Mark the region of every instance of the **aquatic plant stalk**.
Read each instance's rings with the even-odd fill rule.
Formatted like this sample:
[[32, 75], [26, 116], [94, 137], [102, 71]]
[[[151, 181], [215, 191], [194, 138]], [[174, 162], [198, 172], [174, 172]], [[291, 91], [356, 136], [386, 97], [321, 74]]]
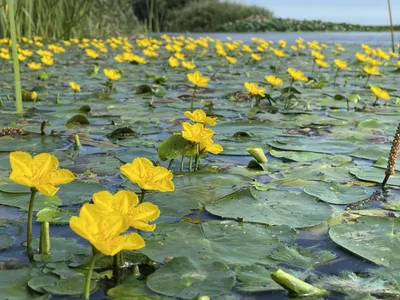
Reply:
[[391, 176], [395, 174], [396, 163], [398, 156], [398, 155], [400, 148], [400, 123], [399, 123], [393, 140], [391, 150], [388, 159], [388, 163], [385, 174], [385, 177], [382, 183], [382, 187], [383, 189], [386, 185], [386, 184], [390, 177]]
[[17, 38], [15, 20], [15, 13], [14, 9], [15, 1], [13, 0], [7, 0], [8, 8], [8, 14], [9, 18], [10, 30], [12, 46], [12, 53], [13, 65], [14, 77], [15, 91], [16, 111], [19, 115], [23, 113], [22, 96], [21, 84], [19, 64], [17, 46]]
[[93, 246], [92, 255], [90, 262], [88, 270], [86, 277], [84, 289], [84, 300], [89, 300], [90, 296], [90, 293], [91, 279], [95, 263], [99, 255], [98, 251], [97, 251]]
[[142, 203], [143, 202], [145, 197], [146, 191], [145, 189], [141, 189], [141, 193], [140, 202], [138, 203]]
[[289, 94], [294, 83], [294, 80], [291, 81], [291, 82], [285, 98], [284, 103], [284, 109], [288, 109], [289, 105], [288, 100]]
[[197, 86], [195, 86], [193, 92], [192, 96], [191, 103], [190, 111], [193, 112], [194, 100], [196, 92]]
[[181, 159], [180, 167], [180, 171], [182, 172], [184, 167], [184, 156], [182, 156]]
[[271, 273], [271, 278], [278, 284], [290, 292], [296, 295], [313, 296], [322, 296], [328, 294], [327, 290], [317, 288], [291, 275], [279, 269], [279, 270]]
[[369, 74], [368, 73], [367, 79], [364, 86], [367, 87], [367, 85], [369, 81], [371, 75]]
[[333, 85], [335, 86], [336, 84], [336, 80], [340, 69], [338, 67], [337, 70], [335, 74], [334, 81]]
[[41, 225], [40, 235], [39, 252], [40, 254], [49, 255], [50, 253], [50, 237], [49, 222], [44, 221]]
[[395, 46], [394, 35], [393, 22], [392, 18], [391, 5], [390, 0], [387, 1], [388, 3], [389, 18], [390, 22], [391, 37], [392, 47], [392, 51], [395, 52]]
[[199, 166], [200, 162], [200, 144], [197, 144], [197, 152], [195, 160], [195, 171], [198, 171]]
[[32, 219], [34, 202], [37, 191], [38, 190], [34, 187], [32, 187], [30, 188], [31, 194], [29, 204], [28, 212], [27, 231], [26, 244], [27, 242], [27, 252], [30, 257], [32, 254], [31, 242], [32, 240]]
[[170, 170], [174, 161], [174, 159], [170, 159], [167, 169]]

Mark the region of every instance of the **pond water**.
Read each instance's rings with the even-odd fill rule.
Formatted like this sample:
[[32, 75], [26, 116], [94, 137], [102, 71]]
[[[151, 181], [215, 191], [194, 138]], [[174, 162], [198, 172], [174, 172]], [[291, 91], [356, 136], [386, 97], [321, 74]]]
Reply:
[[[399, 222], [400, 198], [400, 177], [397, 173], [390, 178], [387, 189], [380, 191], [392, 140], [400, 119], [399, 58], [390, 53], [390, 36], [386, 33], [266, 33], [262, 34], [229, 34], [233, 41], [242, 39], [257, 56], [252, 56], [241, 43], [223, 44], [226, 54], [238, 60], [231, 65], [212, 42], [193, 34], [193, 39], [142, 39], [128, 41], [120, 38], [37, 45], [21, 43], [21, 49], [33, 51], [21, 65], [22, 84], [26, 92], [23, 116], [14, 113], [12, 61], [0, 59], [0, 127], [22, 128], [23, 132], [9, 134], [2, 128], [0, 138], [0, 299], [81, 299], [82, 282], [91, 250], [88, 242], [73, 232], [68, 225], [70, 217], [78, 215], [80, 207], [99, 190], [130, 190], [140, 194], [140, 188], [121, 174], [120, 167], [138, 157], [145, 157], [166, 167], [164, 141], [181, 132], [183, 122], [191, 122], [183, 113], [189, 109], [194, 90], [186, 75], [197, 70], [210, 78], [207, 87], [195, 89], [194, 107], [205, 111], [209, 117], [217, 118], [213, 140], [225, 149], [220, 153], [202, 155], [199, 172], [188, 171], [188, 156], [182, 171], [176, 143], [168, 149], [166, 158], [176, 158], [171, 165], [174, 176], [175, 191], [170, 193], [149, 192], [144, 199], [159, 206], [162, 215], [156, 220], [157, 228], [153, 233], [142, 232], [147, 246], [136, 253], [124, 252], [127, 267], [118, 278], [96, 280], [112, 268], [111, 260], [104, 257], [96, 270], [93, 299], [194, 299], [201, 295], [220, 300], [249, 299], [290, 299], [289, 294], [269, 277], [279, 267], [298, 278], [330, 292], [328, 296], [306, 299], [380, 299], [400, 296]], [[10, 181], [9, 154], [14, 151], [26, 151], [33, 155], [43, 152], [53, 153], [58, 159], [61, 167], [71, 170], [77, 177], [73, 182], [61, 186], [55, 197], [40, 196], [35, 200], [33, 236], [38, 239], [41, 221], [50, 221], [52, 239], [52, 255], [39, 255], [35, 240], [35, 262], [30, 264], [25, 252], [26, 228], [29, 188]], [[265, 41], [252, 41], [251, 36], [273, 41], [286, 40], [285, 57], [278, 58], [269, 48], [280, 48], [276, 43], [265, 49]], [[35, 71], [28, 67], [29, 62], [40, 62], [44, 49], [51, 49], [54, 63]], [[115, 68], [123, 76], [112, 83], [116, 89], [106, 94], [107, 79], [103, 73], [104, 68]], [[245, 87], [244, 82], [258, 83], [265, 95], [257, 106]], [[320, 50], [328, 64], [326, 68], [315, 68], [310, 47]], [[258, 163], [246, 149], [251, 146], [261, 146], [268, 163]], [[377, 99], [366, 82], [390, 92], [390, 100]], [[294, 82], [286, 70], [290, 67], [302, 71], [308, 79]], [[377, 64], [382, 75], [368, 77], [364, 68], [369, 63]], [[273, 87], [265, 79], [266, 74], [283, 78], [283, 84]], [[290, 48], [300, 35], [305, 41], [303, 51]], [[192, 61], [197, 65], [194, 71], [184, 70], [182, 61]], [[75, 94], [68, 85], [71, 80], [81, 84], [81, 90]], [[337, 71], [336, 59], [347, 61], [348, 67]], [[169, 59], [177, 55], [180, 67], [171, 67]], [[356, 52], [365, 53], [367, 62], [356, 61]], [[208, 34], [212, 38], [226, 41], [227, 34]], [[327, 43], [327, 48], [306, 42], [311, 40]], [[34, 103], [29, 96], [35, 90], [40, 98]], [[134, 265], [139, 265], [141, 276], [137, 277], [132, 270]], [[79, 135], [82, 147], [75, 147], [74, 135]], [[88, 56], [87, 48], [99, 54], [97, 59]], [[130, 59], [128, 53], [145, 58], [146, 63], [136, 58]], [[40, 80], [42, 70], [50, 76], [47, 80]], [[46, 125], [42, 136], [40, 126], [45, 119]], [[361, 43], [371, 44], [371, 48], [363, 49]], [[166, 44], [176, 44], [172, 52]], [[381, 45], [383, 54], [373, 45]]]

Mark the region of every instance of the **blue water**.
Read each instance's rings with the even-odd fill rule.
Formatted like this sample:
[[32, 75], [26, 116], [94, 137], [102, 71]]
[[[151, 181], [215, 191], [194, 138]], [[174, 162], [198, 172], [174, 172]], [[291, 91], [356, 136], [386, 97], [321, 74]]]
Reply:
[[[250, 42], [252, 37], [262, 38], [266, 40], [279, 41], [277, 40], [283, 39], [292, 44], [297, 38], [301, 37], [307, 41], [316, 40], [323, 43], [361, 44], [362, 43], [373, 45], [391, 45], [391, 36], [390, 32], [267, 32], [265, 33], [188, 33], [186, 34], [194, 37], [209, 36], [216, 39], [225, 40], [228, 36], [235, 40], [241, 40], [244, 42]], [[395, 43], [400, 44], [400, 33], [395, 31]], [[179, 33], [167, 33], [170, 35], [179, 35]]]

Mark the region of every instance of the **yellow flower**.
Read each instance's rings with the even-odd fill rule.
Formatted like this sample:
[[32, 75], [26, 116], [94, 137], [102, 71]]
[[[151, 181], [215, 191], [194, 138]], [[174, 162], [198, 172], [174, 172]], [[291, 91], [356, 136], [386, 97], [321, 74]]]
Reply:
[[183, 128], [182, 135], [183, 138], [194, 143], [199, 143], [203, 141], [211, 139], [214, 134], [214, 132], [212, 129], [206, 128], [201, 124], [197, 123], [193, 125], [187, 122], [183, 122], [182, 125]]
[[330, 66], [329, 65], [326, 61], [318, 59], [315, 60], [315, 61], [318, 66], [322, 68], [326, 68]]
[[54, 59], [50, 56], [44, 56], [41, 58], [41, 62], [46, 65], [50, 65], [49, 66], [54, 64]]
[[173, 174], [167, 169], [163, 167], [159, 166], [155, 167], [150, 160], [146, 158], [135, 158], [132, 163], [128, 163], [124, 165], [120, 168], [121, 173], [128, 177], [131, 181], [139, 185], [141, 189], [146, 190], [155, 190], [163, 192], [170, 192], [175, 190], [174, 183], [172, 182]]
[[33, 91], [31, 94], [31, 98], [34, 102], [36, 100], [38, 95], [36, 91]]
[[201, 72], [199, 71], [195, 71], [197, 72], [187, 74], [187, 76], [188, 80], [196, 86], [203, 87], [207, 87], [208, 83], [210, 79], [209, 77], [203, 76]]
[[258, 55], [254, 53], [252, 53], [251, 56], [252, 59], [256, 61], [260, 61], [262, 59], [261, 56]]
[[120, 79], [121, 75], [117, 70], [113, 69], [104, 69], [103, 71], [105, 75], [110, 81], [114, 81]]
[[69, 81], [69, 84], [72, 90], [75, 92], [81, 91], [81, 89], [80, 85], [75, 82], [71, 81], [70, 83]]
[[334, 62], [334, 63], [338, 69], [347, 69], [348, 67], [347, 62], [339, 59], [335, 59]]
[[368, 65], [363, 68], [363, 70], [364, 72], [370, 75], [377, 75], [377, 76], [381, 75], [381, 74], [378, 69], [374, 66], [372, 66]]
[[95, 51], [91, 49], [86, 49], [85, 51], [88, 57], [89, 56], [91, 58], [95, 59], [99, 57], [99, 54]]
[[325, 57], [323, 54], [317, 51], [312, 50], [314, 51], [312, 51], [312, 56], [316, 59], [323, 60]]
[[356, 56], [355, 54], [357, 60], [363, 62], [367, 61], [368, 58], [365, 54], [358, 52], [357, 51]]
[[371, 87], [371, 91], [374, 93], [377, 98], [386, 99], [384, 100], [389, 100], [390, 98], [390, 96], [388, 92], [377, 87]]
[[265, 95], [265, 88], [261, 88], [255, 83], [253, 83], [245, 82], [244, 85], [248, 92], [252, 95], [258, 95], [262, 97], [266, 96]]
[[279, 42], [278, 42], [281, 48], [285, 48], [287, 46], [287, 42], [284, 40], [279, 40]]
[[227, 56], [225, 57], [227, 61], [231, 64], [236, 64], [237, 63], [237, 59], [233, 57]]
[[184, 54], [180, 52], [176, 52], [174, 55], [177, 59], [182, 60], [186, 59], [185, 58]]
[[191, 70], [195, 68], [196, 68], [196, 66], [193, 62], [187, 61], [183, 61], [182, 64], [183, 67], [189, 70]]
[[293, 68], [288, 68], [288, 72], [294, 81], [308, 81], [308, 78], [304, 76], [304, 73]]
[[298, 47], [294, 45], [292, 45], [291, 48], [293, 51], [298, 51]]
[[168, 58], [168, 60], [170, 67], [175, 68], [179, 66], [179, 64], [180, 64], [178, 59], [172, 56]]
[[128, 191], [120, 191], [113, 195], [107, 191], [101, 191], [93, 194], [93, 200], [100, 213], [107, 214], [119, 213], [125, 220], [128, 226], [141, 230], [150, 231], [154, 231], [157, 225], [153, 224], [148, 224], [148, 222], [154, 221], [160, 216], [160, 211], [157, 205], [147, 202], [140, 204], [138, 197], [134, 192]]
[[270, 85], [275, 86], [281, 86], [283, 84], [283, 80], [280, 78], [276, 77], [272, 75], [268, 75], [270, 76], [265, 76], [265, 79]]
[[28, 58], [26, 56], [21, 53], [19, 53], [18, 56], [18, 60], [20, 61], [24, 61]]
[[76, 233], [90, 242], [94, 247], [105, 255], [112, 256], [123, 250], [137, 250], [142, 248], [145, 246], [145, 242], [141, 236], [137, 233], [130, 233], [123, 235], [120, 234], [124, 232], [130, 227], [126, 223], [125, 219], [121, 217], [119, 213], [113, 213], [101, 214], [96, 208], [96, 204], [85, 203], [80, 210], [79, 217], [73, 216], [70, 220], [69, 224], [72, 230]]
[[212, 153], [216, 155], [223, 151], [223, 147], [219, 144], [215, 144], [212, 139], [205, 139], [207, 140], [202, 140], [200, 143], [200, 153], [204, 153], [208, 152]]
[[72, 172], [66, 169], [58, 169], [58, 161], [55, 156], [47, 153], [42, 153], [37, 155], [33, 158], [26, 152], [17, 151], [19, 152], [11, 152], [9, 158], [12, 171], [10, 175], [10, 179], [15, 182], [30, 187], [34, 187], [46, 196], [54, 196], [57, 192], [59, 188], [54, 187], [57, 185], [69, 183], [75, 179], [75, 177]]
[[278, 57], [285, 57], [286, 55], [283, 50], [271, 48], [269, 49]]
[[28, 64], [28, 67], [33, 70], [37, 70], [41, 69], [41, 63], [38, 63], [32, 62]]
[[190, 120], [194, 122], [203, 124], [208, 125], [215, 126], [216, 124], [216, 119], [218, 118], [207, 117], [205, 112], [203, 110], [199, 109], [198, 109], [193, 112], [188, 111], [184, 112], [184, 115], [190, 118]]

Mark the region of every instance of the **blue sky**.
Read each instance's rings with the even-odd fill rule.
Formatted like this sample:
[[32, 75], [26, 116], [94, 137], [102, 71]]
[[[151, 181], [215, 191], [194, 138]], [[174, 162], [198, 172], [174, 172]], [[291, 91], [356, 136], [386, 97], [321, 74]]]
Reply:
[[[347, 22], [359, 24], [372, 25], [377, 25], [388, 24], [389, 20], [387, 6], [387, 0], [230, 0], [238, 3], [247, 4], [254, 4], [265, 7], [271, 10], [279, 17], [303, 19], [316, 19], [335, 22]], [[394, 24], [400, 24], [400, 0], [391, 0], [393, 20]]]

